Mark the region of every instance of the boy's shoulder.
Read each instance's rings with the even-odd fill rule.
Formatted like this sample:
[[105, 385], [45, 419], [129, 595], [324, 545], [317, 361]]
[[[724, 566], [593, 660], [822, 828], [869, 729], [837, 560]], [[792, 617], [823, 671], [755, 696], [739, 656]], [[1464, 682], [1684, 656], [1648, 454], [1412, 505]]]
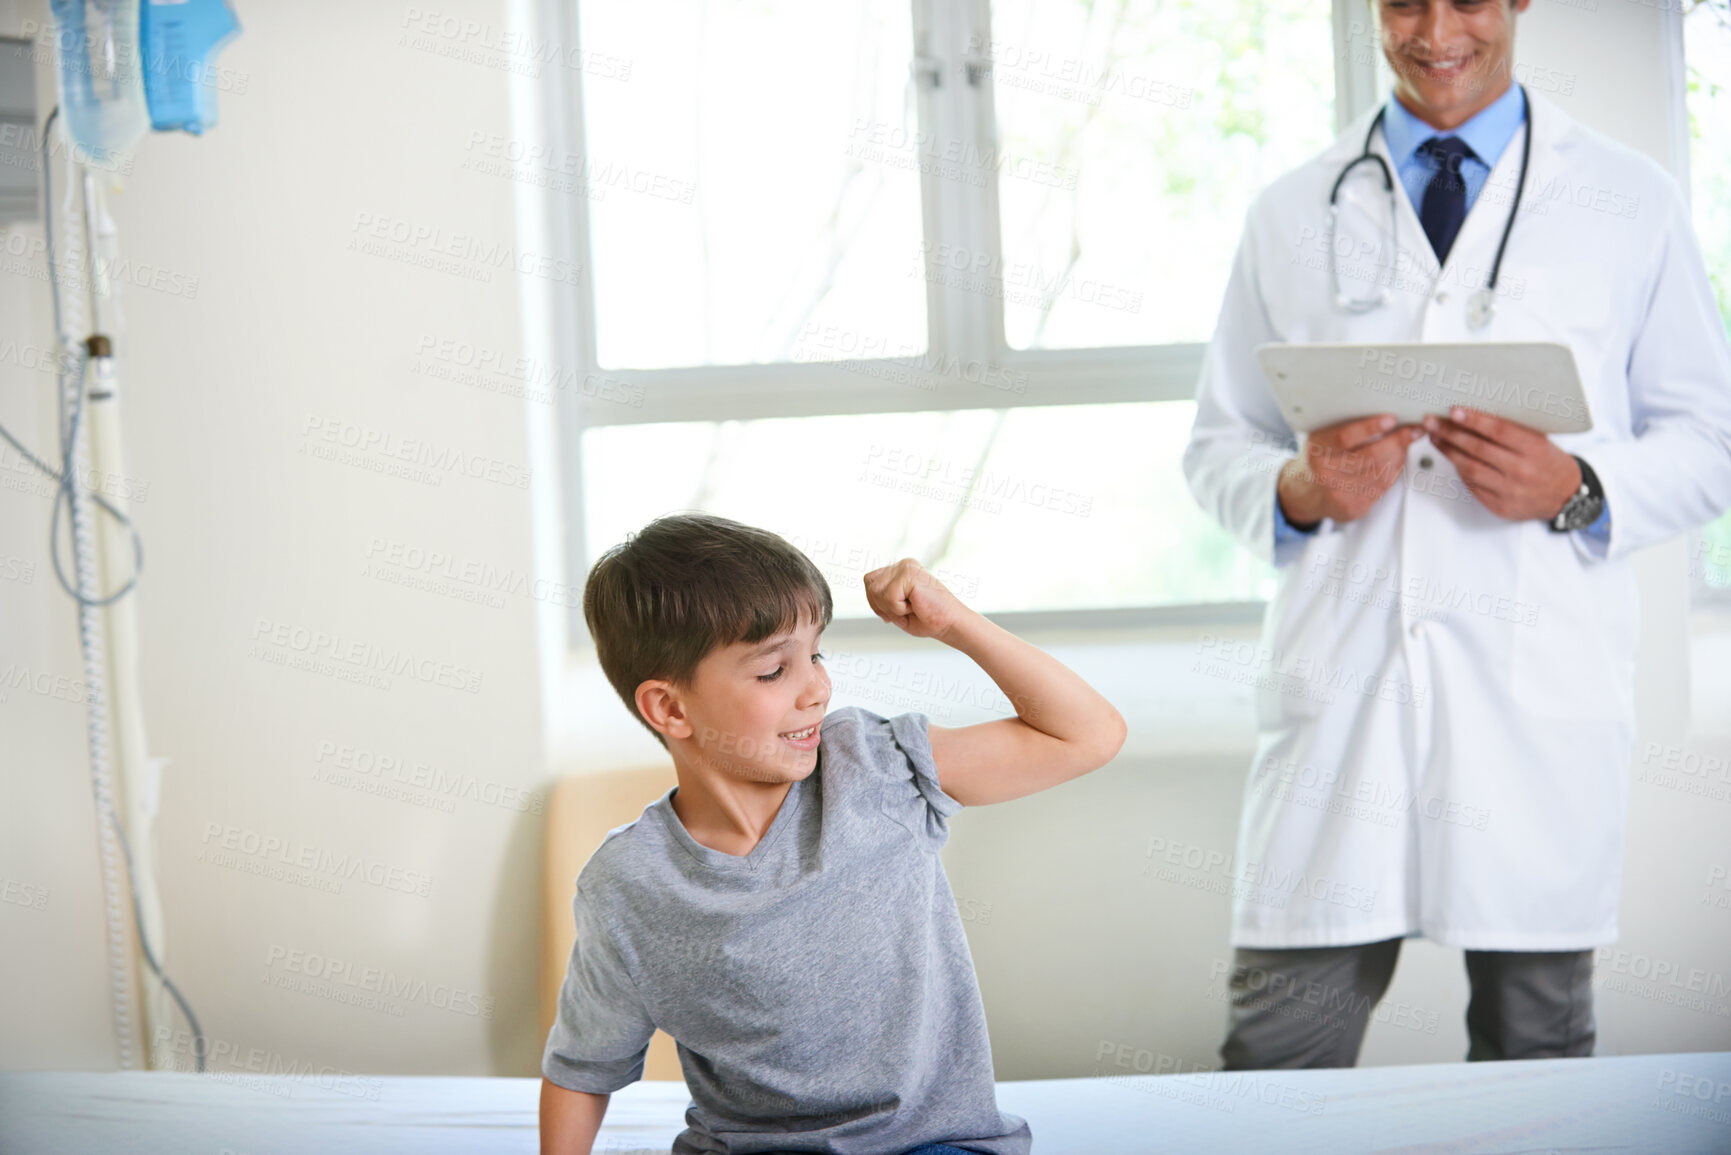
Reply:
[[657, 866], [669, 859], [672, 846], [657, 809], [669, 806], [670, 789], [633, 820], [610, 830], [580, 870], [577, 879], [577, 888], [591, 904], [604, 906], [658, 873]]
[[[943, 820], [962, 808], [962, 804], [943, 790], [929, 740], [929, 718], [921, 713], [909, 712], [887, 718], [860, 707], [848, 707], [833, 712], [825, 719], [823, 731], [824, 769], [827, 782], [845, 787], [852, 782], [864, 784], [876, 779], [887, 791], [886, 804], [906, 826], [918, 822], [932, 827], [935, 834]], [[936, 813], [921, 818], [927, 809]]]
[[927, 716], [910, 712], [887, 718], [862, 707], [852, 706], [837, 709], [827, 714], [822, 723], [821, 742], [826, 770], [832, 771], [847, 767], [862, 767], [868, 772], [890, 772], [905, 778], [908, 765], [930, 760]]
[[871, 730], [884, 724], [886, 719], [862, 707], [850, 706], [832, 710], [824, 716], [821, 726], [821, 743], [826, 745], [839, 740], [846, 734], [849, 741], [857, 741], [856, 733]]

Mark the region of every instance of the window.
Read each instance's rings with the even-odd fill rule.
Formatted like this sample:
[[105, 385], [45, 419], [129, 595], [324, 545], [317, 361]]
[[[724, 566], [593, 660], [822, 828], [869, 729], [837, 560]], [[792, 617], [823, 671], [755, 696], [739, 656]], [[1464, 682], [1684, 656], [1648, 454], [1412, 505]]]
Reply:
[[[1726, 0], [1685, 0], [1683, 20], [1692, 216], [1726, 328], [1731, 333], [1731, 3]], [[1731, 602], [1731, 512], [1704, 528], [1691, 553], [1691, 580], [1697, 601]]]
[[[633, 62], [629, 84], [589, 84], [584, 93], [585, 139], [591, 161], [590, 236], [596, 303], [597, 360], [608, 370], [832, 359], [847, 353], [810, 335], [830, 331], [871, 333], [882, 349], [916, 356], [926, 348], [924, 283], [908, 275], [922, 237], [919, 172], [899, 164], [899, 142], [873, 143], [909, 129], [911, 34], [906, 5], [877, 0], [842, 3], [669, 3], [664, 0], [598, 0], [579, 4], [582, 41]], [[630, 184], [609, 181], [610, 170], [647, 174]]]
[[1189, 433], [1193, 406], [1185, 401], [613, 426], [593, 430], [585, 437], [585, 489], [607, 496], [589, 505], [591, 557], [663, 512], [695, 507], [776, 530], [811, 557], [832, 585], [837, 617], [872, 617], [863, 596], [862, 574], [904, 556], [914, 556], [973, 607], [1003, 611], [1202, 602], [1226, 592], [1261, 597], [1264, 567], [1209, 523], [1190, 497], [1177, 466]]
[[1005, 151], [1049, 164], [1050, 180], [999, 179], [1002, 257], [1006, 270], [1024, 269], [1037, 285], [1066, 284], [1071, 291], [1005, 296], [1005, 333], [1010, 349], [1136, 346], [1208, 341], [1251, 195], [1332, 141], [1333, 70], [1330, 9], [1311, 0], [1209, 3], [1153, 2], [1112, 6], [1032, 0], [998, 0], [992, 5], [990, 46], [998, 129]]
[[660, 513], [698, 507], [774, 530], [806, 550], [832, 579], [839, 618], [868, 615], [858, 579], [868, 569], [911, 554], [985, 612], [1107, 610], [1257, 601], [1271, 593], [1274, 577], [1193, 506], [1179, 469], [1200, 364], [1250, 197], [1272, 178], [1328, 144], [1336, 126], [1336, 15], [1327, 0], [962, 0], [792, 0], [579, 0], [579, 36], [585, 50], [632, 61], [630, 84], [583, 84], [581, 130], [590, 190], [580, 203], [592, 277], [593, 338], [584, 357], [614, 387], [578, 401], [581, 508], [574, 569]]

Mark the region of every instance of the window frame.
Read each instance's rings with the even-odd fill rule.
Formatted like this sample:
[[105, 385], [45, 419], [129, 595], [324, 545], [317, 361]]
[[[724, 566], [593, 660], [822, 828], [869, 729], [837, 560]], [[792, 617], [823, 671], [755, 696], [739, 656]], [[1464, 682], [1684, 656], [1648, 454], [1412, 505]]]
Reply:
[[[584, 511], [582, 437], [586, 429], [609, 425], [1184, 400], [1193, 400], [1206, 346], [1203, 342], [1069, 349], [1014, 350], [1005, 341], [1002, 302], [935, 277], [937, 244], [960, 245], [997, 268], [1001, 260], [997, 181], [953, 181], [930, 169], [921, 172], [922, 240], [926, 243], [927, 351], [922, 357], [642, 369], [606, 369], [598, 365], [589, 205], [580, 197], [548, 220], [549, 238], [582, 274], [554, 291], [555, 314], [576, 320], [551, 334], [558, 360], [641, 401], [628, 406], [588, 399], [581, 391], [563, 391], [558, 403], [558, 448], [566, 573], [575, 587], [589, 568]], [[911, 0], [920, 123], [938, 139], [971, 141], [989, 156], [996, 124], [989, 60], [968, 55], [968, 43], [989, 43], [990, 0]], [[1171, 625], [1249, 624], [1261, 619], [1266, 602], [1259, 600], [997, 613], [989, 617], [1013, 630], [1075, 630], [1092, 633]], [[1376, 52], [1353, 54], [1353, 17], [1364, 19], [1364, 0], [1331, 0], [1337, 132], [1382, 97]], [[951, 357], [1013, 371], [1027, 388], [1012, 395], [945, 376], [935, 389], [910, 390], [866, 369], [948, 363]], [[552, 143], [569, 155], [585, 155], [582, 72], [558, 68], [548, 79], [544, 115]], [[540, 0], [540, 17], [553, 41], [580, 47], [577, 0]], [[835, 621], [825, 635], [847, 640], [881, 632], [881, 623], [864, 618]], [[590, 645], [580, 605], [568, 615], [568, 641], [579, 650]]]

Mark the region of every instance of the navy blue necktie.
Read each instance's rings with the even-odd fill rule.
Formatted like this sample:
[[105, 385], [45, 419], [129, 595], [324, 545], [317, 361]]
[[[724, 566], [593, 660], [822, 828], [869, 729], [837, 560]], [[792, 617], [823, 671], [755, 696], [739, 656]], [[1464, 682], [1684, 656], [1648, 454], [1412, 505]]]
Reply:
[[1467, 212], [1465, 181], [1461, 173], [1461, 163], [1468, 158], [1478, 159], [1472, 149], [1457, 137], [1432, 137], [1421, 144], [1417, 151], [1433, 159], [1437, 167], [1425, 189], [1420, 217], [1424, 229], [1440, 264], [1444, 262]]

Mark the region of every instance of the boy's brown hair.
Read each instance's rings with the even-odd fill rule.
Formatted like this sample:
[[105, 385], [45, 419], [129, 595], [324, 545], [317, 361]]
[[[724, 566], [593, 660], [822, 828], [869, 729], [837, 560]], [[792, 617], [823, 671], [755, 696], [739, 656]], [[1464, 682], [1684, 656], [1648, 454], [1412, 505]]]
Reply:
[[635, 690], [646, 680], [663, 679], [682, 689], [690, 686], [700, 661], [714, 649], [738, 642], [755, 643], [795, 628], [804, 619], [814, 619], [826, 629], [833, 615], [832, 593], [820, 570], [799, 550], [774, 533], [707, 513], [681, 513], [660, 517], [603, 554], [588, 573], [582, 606], [603, 672], [634, 716], [666, 747], [666, 739], [643, 718], [635, 702]]

